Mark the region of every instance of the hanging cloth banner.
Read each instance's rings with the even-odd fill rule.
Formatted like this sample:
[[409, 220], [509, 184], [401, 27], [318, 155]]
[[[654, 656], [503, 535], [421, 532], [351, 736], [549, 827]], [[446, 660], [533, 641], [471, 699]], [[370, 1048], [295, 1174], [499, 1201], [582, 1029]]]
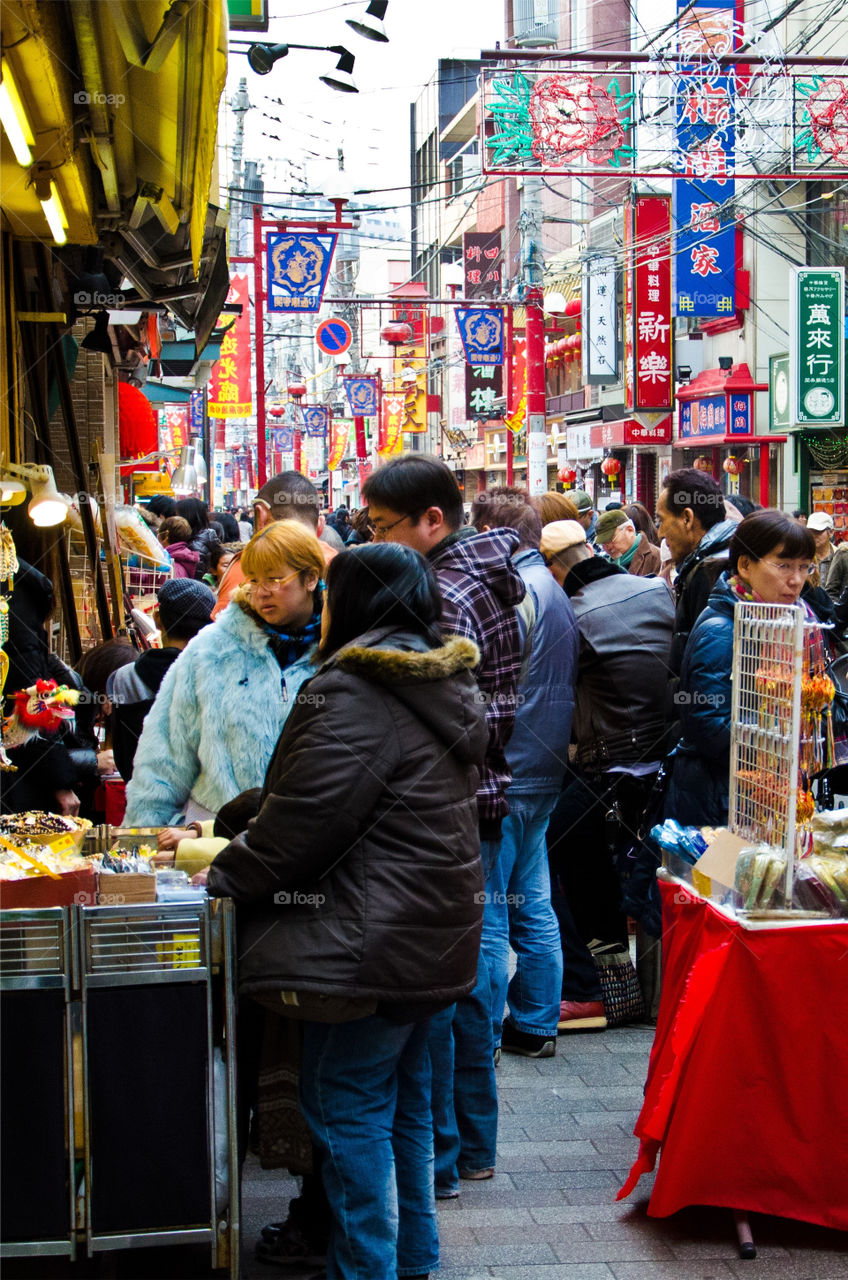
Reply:
[[350, 434], [350, 419], [340, 419], [332, 423], [330, 435], [327, 466], [330, 471], [337, 470], [347, 452]]
[[317, 312], [320, 308], [338, 236], [330, 233], [290, 233], [269, 233], [266, 244], [267, 306], [268, 312], [285, 312], [290, 311]]
[[251, 392], [251, 362], [250, 303], [247, 276], [237, 275], [231, 279], [227, 302], [241, 304], [242, 312], [224, 335], [220, 346], [220, 356], [213, 366], [208, 386], [208, 416], [214, 418], [249, 418], [253, 411]]
[[675, 235], [673, 305], [675, 316], [718, 317], [732, 315], [735, 308], [736, 241], [734, 213], [737, 94], [734, 71], [724, 75], [714, 57], [735, 47], [734, 0], [710, 0], [708, 5], [698, 0], [678, 0], [680, 39], [687, 61], [680, 64], [675, 107], [678, 176], [672, 181], [672, 216]]
[[332, 415], [329, 407], [325, 405], [309, 406], [302, 409], [304, 428], [307, 437], [321, 438], [325, 436], [328, 430]]
[[504, 361], [504, 310], [498, 306], [490, 308], [456, 309], [457, 324], [468, 364], [480, 366], [491, 365], [502, 365]]
[[344, 381], [345, 389], [351, 413], [355, 416], [371, 417], [377, 415], [377, 377], [347, 377]]
[[404, 395], [400, 393], [383, 395], [382, 408], [383, 418], [381, 435], [382, 442], [378, 450], [381, 456], [388, 457], [402, 453], [403, 445], [404, 404]]
[[271, 434], [274, 449], [279, 452], [286, 453], [290, 453], [294, 451], [294, 429], [290, 427], [284, 428], [276, 428], [272, 429]]

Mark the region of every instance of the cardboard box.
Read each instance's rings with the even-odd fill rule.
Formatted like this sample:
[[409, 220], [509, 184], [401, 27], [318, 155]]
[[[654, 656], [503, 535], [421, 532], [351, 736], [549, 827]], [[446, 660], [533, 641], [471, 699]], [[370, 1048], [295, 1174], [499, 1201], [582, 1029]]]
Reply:
[[156, 874], [122, 872], [124, 873], [98, 873], [97, 880], [98, 905], [125, 906], [156, 901]]

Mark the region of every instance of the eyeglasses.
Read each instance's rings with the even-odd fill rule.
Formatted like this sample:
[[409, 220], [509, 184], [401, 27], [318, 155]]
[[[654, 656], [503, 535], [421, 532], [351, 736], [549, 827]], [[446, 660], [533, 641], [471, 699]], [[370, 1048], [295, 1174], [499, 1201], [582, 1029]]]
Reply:
[[259, 590], [272, 592], [291, 581], [295, 578], [299, 577], [299, 570], [285, 577], [251, 578], [246, 580], [246, 585], [251, 591], [255, 590]]
[[378, 525], [369, 520], [368, 527], [377, 541], [385, 539], [389, 532], [405, 520], [414, 518], [410, 515], [405, 515], [388, 525]]
[[763, 563], [767, 564], [781, 576], [787, 578], [797, 575], [804, 577], [810, 577], [815, 571], [817, 565], [806, 562], [777, 561], [764, 558]]

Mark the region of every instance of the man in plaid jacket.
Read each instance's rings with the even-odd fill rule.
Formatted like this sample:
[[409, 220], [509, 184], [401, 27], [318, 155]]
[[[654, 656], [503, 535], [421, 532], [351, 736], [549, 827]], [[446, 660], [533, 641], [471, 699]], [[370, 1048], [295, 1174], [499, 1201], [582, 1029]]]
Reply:
[[[511, 778], [504, 751], [514, 725], [517, 686], [522, 656], [521, 631], [516, 607], [525, 595], [524, 583], [510, 561], [520, 541], [515, 530], [502, 528], [480, 533], [463, 525], [462, 496], [452, 471], [440, 460], [421, 453], [393, 459], [368, 478], [363, 493], [375, 539], [406, 544], [426, 555], [437, 577], [443, 599], [442, 632], [472, 639], [481, 651], [481, 662], [475, 674], [486, 709], [489, 742], [477, 797], [483, 871], [487, 882], [499, 853], [501, 823], [508, 810], [505, 793]], [[432, 1018], [431, 1037], [437, 1197], [448, 1198], [458, 1194], [458, 1176], [476, 1180], [493, 1176], [497, 1129], [497, 1098], [494, 1072], [491, 987], [486, 961], [481, 954], [475, 990], [455, 1006]]]

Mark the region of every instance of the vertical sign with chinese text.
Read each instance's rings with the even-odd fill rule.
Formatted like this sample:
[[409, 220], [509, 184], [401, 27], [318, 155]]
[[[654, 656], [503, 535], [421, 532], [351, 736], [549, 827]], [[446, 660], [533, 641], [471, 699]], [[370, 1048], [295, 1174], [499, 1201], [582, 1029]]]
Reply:
[[790, 279], [790, 417], [793, 424], [845, 425], [845, 350], [844, 327], [845, 297], [845, 269], [841, 267], [827, 268], [792, 268]]
[[500, 296], [502, 289], [502, 273], [503, 263], [500, 231], [492, 233], [465, 232], [463, 236], [464, 295], [466, 299], [480, 299]]
[[223, 336], [219, 358], [213, 366], [208, 387], [208, 414], [210, 418], [249, 418], [253, 411], [251, 395], [251, 358], [250, 305], [247, 276], [237, 275], [232, 278], [226, 302], [241, 304], [242, 312]]
[[494, 401], [503, 395], [503, 367], [499, 365], [466, 365], [466, 417], [471, 420], [495, 413]]
[[670, 254], [671, 213], [670, 196], [636, 196], [632, 211], [634, 241], [632, 251], [633, 272], [632, 293], [632, 315], [627, 319], [631, 346], [631, 383], [626, 385], [627, 407], [634, 409], [667, 409], [672, 407], [673, 397], [672, 363], [671, 271]]
[[586, 261], [583, 266], [582, 295], [582, 375], [584, 384], [603, 384], [617, 381], [618, 372], [617, 345], [616, 265], [614, 256], [601, 256]]

